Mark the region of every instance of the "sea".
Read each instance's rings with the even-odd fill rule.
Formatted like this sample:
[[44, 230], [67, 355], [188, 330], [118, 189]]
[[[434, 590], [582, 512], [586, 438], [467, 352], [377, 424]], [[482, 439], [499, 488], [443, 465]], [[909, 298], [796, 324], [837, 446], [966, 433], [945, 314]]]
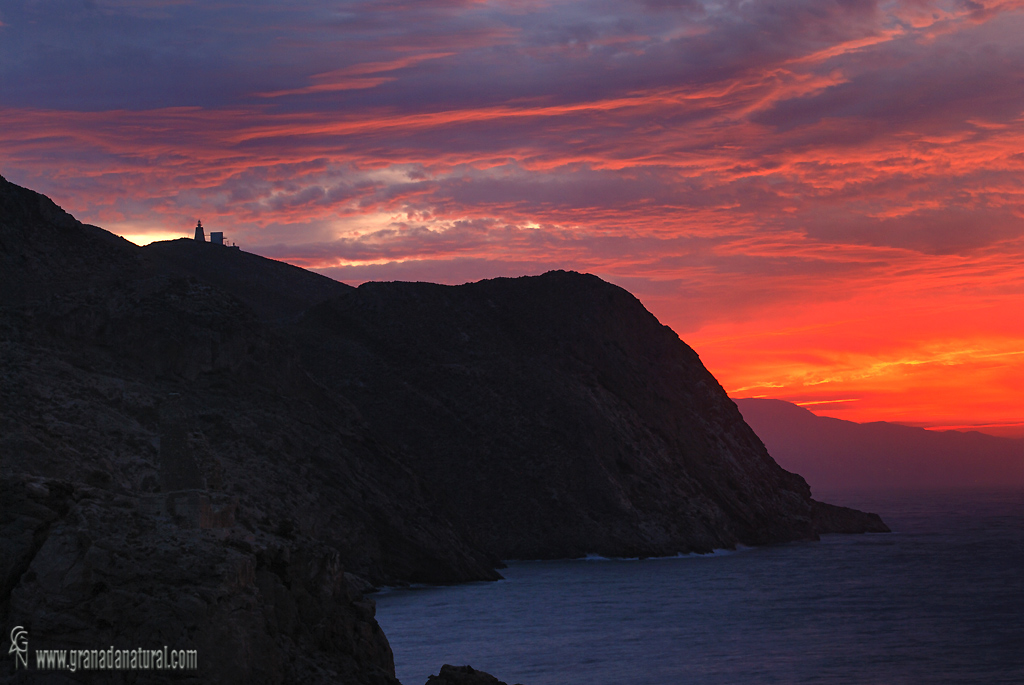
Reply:
[[511, 562], [502, 572], [505, 580], [452, 586], [387, 589], [375, 595], [378, 620], [393, 647], [397, 677], [406, 685], [421, 685], [444, 664], [471, 665], [510, 684], [537, 685], [683, 685], [836, 683], [882, 685], [935, 683], [1024, 684], [1024, 492], [934, 492], [930, 493], [833, 493], [819, 499], [879, 513], [893, 530], [892, 534], [828, 535], [821, 540], [668, 558]]

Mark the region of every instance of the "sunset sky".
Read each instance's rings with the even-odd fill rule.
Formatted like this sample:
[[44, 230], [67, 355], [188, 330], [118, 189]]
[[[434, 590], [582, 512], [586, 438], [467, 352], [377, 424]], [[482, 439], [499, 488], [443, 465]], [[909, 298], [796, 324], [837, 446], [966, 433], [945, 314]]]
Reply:
[[464, 1], [386, 0], [376, 2], [164, 0], [0, 0], [0, 175], [48, 195], [75, 216], [141, 243], [190, 234], [197, 218], [251, 252], [295, 263], [355, 285], [368, 280], [424, 280], [453, 283], [560, 268], [591, 272], [630, 290], [692, 346], [733, 397], [765, 396], [795, 401], [817, 413], [858, 421], [887, 420], [933, 427], [975, 427], [999, 434], [1024, 435], [1024, 1], [723, 0]]

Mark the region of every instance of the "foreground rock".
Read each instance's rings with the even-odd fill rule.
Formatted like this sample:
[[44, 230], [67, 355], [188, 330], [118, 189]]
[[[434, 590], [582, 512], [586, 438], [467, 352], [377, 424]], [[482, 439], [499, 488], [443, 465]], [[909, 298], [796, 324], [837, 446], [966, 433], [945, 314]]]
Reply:
[[[5, 614], [28, 630], [32, 649], [107, 649], [196, 649], [199, 669], [172, 674], [187, 682], [252, 683], [310, 682], [317, 683], [353, 682], [396, 685], [392, 652], [374, 617], [374, 602], [364, 597], [359, 582], [346, 574], [337, 551], [311, 540], [295, 540], [284, 544], [273, 536], [246, 533], [231, 524], [232, 502], [214, 502], [194, 491], [148, 495], [128, 495], [64, 481], [22, 477], [0, 479], [0, 568]], [[168, 673], [130, 672], [130, 682], [163, 682]]]
[[474, 669], [470, 666], [454, 666], [446, 664], [441, 667], [439, 675], [433, 675], [428, 678], [426, 685], [508, 685], [490, 674]]
[[877, 514], [863, 512], [850, 508], [814, 501], [812, 508], [812, 524], [816, 530], [822, 533], [856, 534], [861, 533], [883, 533], [892, 532]]

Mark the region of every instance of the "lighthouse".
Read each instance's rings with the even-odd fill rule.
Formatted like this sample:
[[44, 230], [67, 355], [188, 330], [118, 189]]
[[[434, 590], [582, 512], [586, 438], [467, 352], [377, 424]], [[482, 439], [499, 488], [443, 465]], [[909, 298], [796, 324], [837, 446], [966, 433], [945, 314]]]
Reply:
[[198, 220], [195, 230], [194, 240], [198, 242], [205, 242], [206, 240], [204, 229], [201, 223], [201, 220]]

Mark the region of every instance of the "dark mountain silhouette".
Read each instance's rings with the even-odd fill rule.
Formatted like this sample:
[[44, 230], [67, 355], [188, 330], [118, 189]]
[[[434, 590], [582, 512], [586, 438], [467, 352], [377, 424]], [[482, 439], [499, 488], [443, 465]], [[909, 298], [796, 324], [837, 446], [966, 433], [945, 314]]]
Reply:
[[392, 657], [365, 592], [371, 584], [495, 579], [499, 558], [575, 556], [589, 552], [636, 556], [813, 538], [822, 532], [886, 530], [879, 517], [812, 501], [804, 479], [778, 467], [695, 354], [626, 292], [591, 276], [563, 272], [450, 287], [421, 284], [366, 284], [356, 290], [294, 267], [224, 247], [181, 240], [141, 248], [73, 219], [45, 197], [0, 180], [0, 619], [29, 629], [34, 648], [167, 645], [199, 648], [202, 681], [394, 683]]
[[820, 417], [803, 408], [781, 400], [759, 399], [737, 399], [736, 403], [746, 421], [764, 442], [772, 456], [786, 468], [801, 473], [815, 491], [890, 489], [930, 489], [1019, 487], [1024, 485], [1024, 441], [992, 436], [976, 432], [934, 431], [884, 422], [858, 423], [827, 417]]

